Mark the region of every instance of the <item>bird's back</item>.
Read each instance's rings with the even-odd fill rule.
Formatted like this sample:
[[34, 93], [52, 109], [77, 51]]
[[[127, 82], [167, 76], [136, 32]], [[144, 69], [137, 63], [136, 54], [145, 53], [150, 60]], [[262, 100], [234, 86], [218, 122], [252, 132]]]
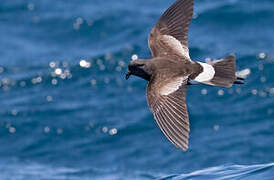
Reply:
[[181, 77], [186, 76], [190, 76], [195, 73], [200, 71], [200, 67], [197, 63], [190, 60], [185, 57], [177, 56], [170, 56], [166, 57], [156, 58], [152, 59], [153, 66], [155, 67], [155, 78], [160, 79], [158, 78], [165, 80], [163, 79], [168, 79], [180, 76]]

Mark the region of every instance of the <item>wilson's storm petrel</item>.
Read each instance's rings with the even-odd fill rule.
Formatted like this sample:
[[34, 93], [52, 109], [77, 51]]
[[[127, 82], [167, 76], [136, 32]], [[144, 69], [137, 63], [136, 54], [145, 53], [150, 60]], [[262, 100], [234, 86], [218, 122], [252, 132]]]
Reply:
[[204, 63], [190, 60], [188, 45], [188, 30], [193, 14], [193, 0], [177, 0], [174, 4], [165, 11], [151, 31], [148, 42], [152, 55], [152, 59], [146, 60], [134, 60], [129, 63], [126, 78], [127, 79], [132, 75], [138, 76], [148, 81], [147, 91], [146, 92], [148, 104], [158, 125], [167, 138], [177, 147], [185, 151], [188, 149], [189, 127], [189, 121], [186, 103], [186, 87], [193, 81], [209, 85], [229, 88], [234, 84], [241, 84], [243, 79], [235, 77], [235, 56], [229, 56], [223, 59]]

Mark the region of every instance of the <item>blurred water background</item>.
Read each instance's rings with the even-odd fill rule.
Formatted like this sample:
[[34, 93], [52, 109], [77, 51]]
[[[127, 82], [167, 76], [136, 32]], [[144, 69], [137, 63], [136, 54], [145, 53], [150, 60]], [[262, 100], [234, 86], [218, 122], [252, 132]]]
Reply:
[[147, 44], [148, 33], [164, 10], [174, 1], [170, 0], [84, 0], [80, 1], [52, 0], [43, 1], [35, 0], [2, 0], [0, 6], [0, 179], [152, 179], [274, 179], [274, 78], [273, 74], [274, 66], [273, 32], [274, 24], [274, 0], [195, 0], [195, 14], [190, 29], [190, 50], [192, 59], [204, 61], [208, 58], [221, 58], [233, 52], [237, 57], [237, 68], [242, 76], [247, 76], [246, 84], [228, 89], [217, 88], [201, 85], [189, 87], [187, 99], [191, 125], [190, 144], [189, 151], [185, 152], [175, 148], [164, 136], [157, 126], [147, 106], [145, 94], [146, 82], [135, 77], [125, 82], [125, 72], [132, 55], [136, 55], [140, 58], [150, 58], [150, 53]]

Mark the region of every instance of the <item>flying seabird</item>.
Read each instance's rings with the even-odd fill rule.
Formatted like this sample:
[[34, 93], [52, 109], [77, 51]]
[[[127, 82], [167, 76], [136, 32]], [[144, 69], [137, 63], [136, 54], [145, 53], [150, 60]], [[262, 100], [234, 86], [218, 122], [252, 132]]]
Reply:
[[235, 84], [243, 84], [243, 79], [235, 76], [235, 56], [233, 55], [217, 60], [205, 63], [196, 61], [192, 61], [189, 55], [188, 40], [188, 30], [193, 14], [193, 0], [177, 0], [172, 6], [168, 8], [160, 18], [155, 26], [151, 30], [148, 42], [152, 55], [152, 59], [144, 60], [132, 60], [129, 64], [126, 79], [133, 75], [140, 77], [148, 81], [146, 93], [149, 107], [158, 125], [167, 138], [177, 147], [185, 151], [188, 149], [188, 143], [190, 127], [189, 126], [189, 120], [186, 103], [186, 91], [187, 85], [191, 85], [193, 81], [209, 85], [228, 88]]

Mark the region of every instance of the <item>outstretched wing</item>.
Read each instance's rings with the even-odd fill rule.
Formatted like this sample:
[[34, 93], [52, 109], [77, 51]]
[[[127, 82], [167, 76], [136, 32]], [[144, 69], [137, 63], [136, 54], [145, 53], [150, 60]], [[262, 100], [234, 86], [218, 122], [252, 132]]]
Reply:
[[180, 148], [185, 151], [188, 149], [188, 141], [190, 128], [189, 127], [189, 122], [186, 104], [186, 89], [187, 77], [181, 77], [171, 80], [170, 82], [166, 83], [160, 87], [153, 87], [153, 84], [149, 84], [147, 90], [147, 98], [149, 106], [152, 112], [157, 123], [161, 130], [165, 135], [176, 147]]
[[193, 13], [193, 4], [194, 4], [193, 0], [177, 0], [173, 5], [166, 10], [159, 20], [155, 26], [151, 31], [148, 43], [153, 57], [173, 56], [174, 55], [186, 57], [189, 60], [188, 37], [188, 33], [189, 25], [191, 21]]

